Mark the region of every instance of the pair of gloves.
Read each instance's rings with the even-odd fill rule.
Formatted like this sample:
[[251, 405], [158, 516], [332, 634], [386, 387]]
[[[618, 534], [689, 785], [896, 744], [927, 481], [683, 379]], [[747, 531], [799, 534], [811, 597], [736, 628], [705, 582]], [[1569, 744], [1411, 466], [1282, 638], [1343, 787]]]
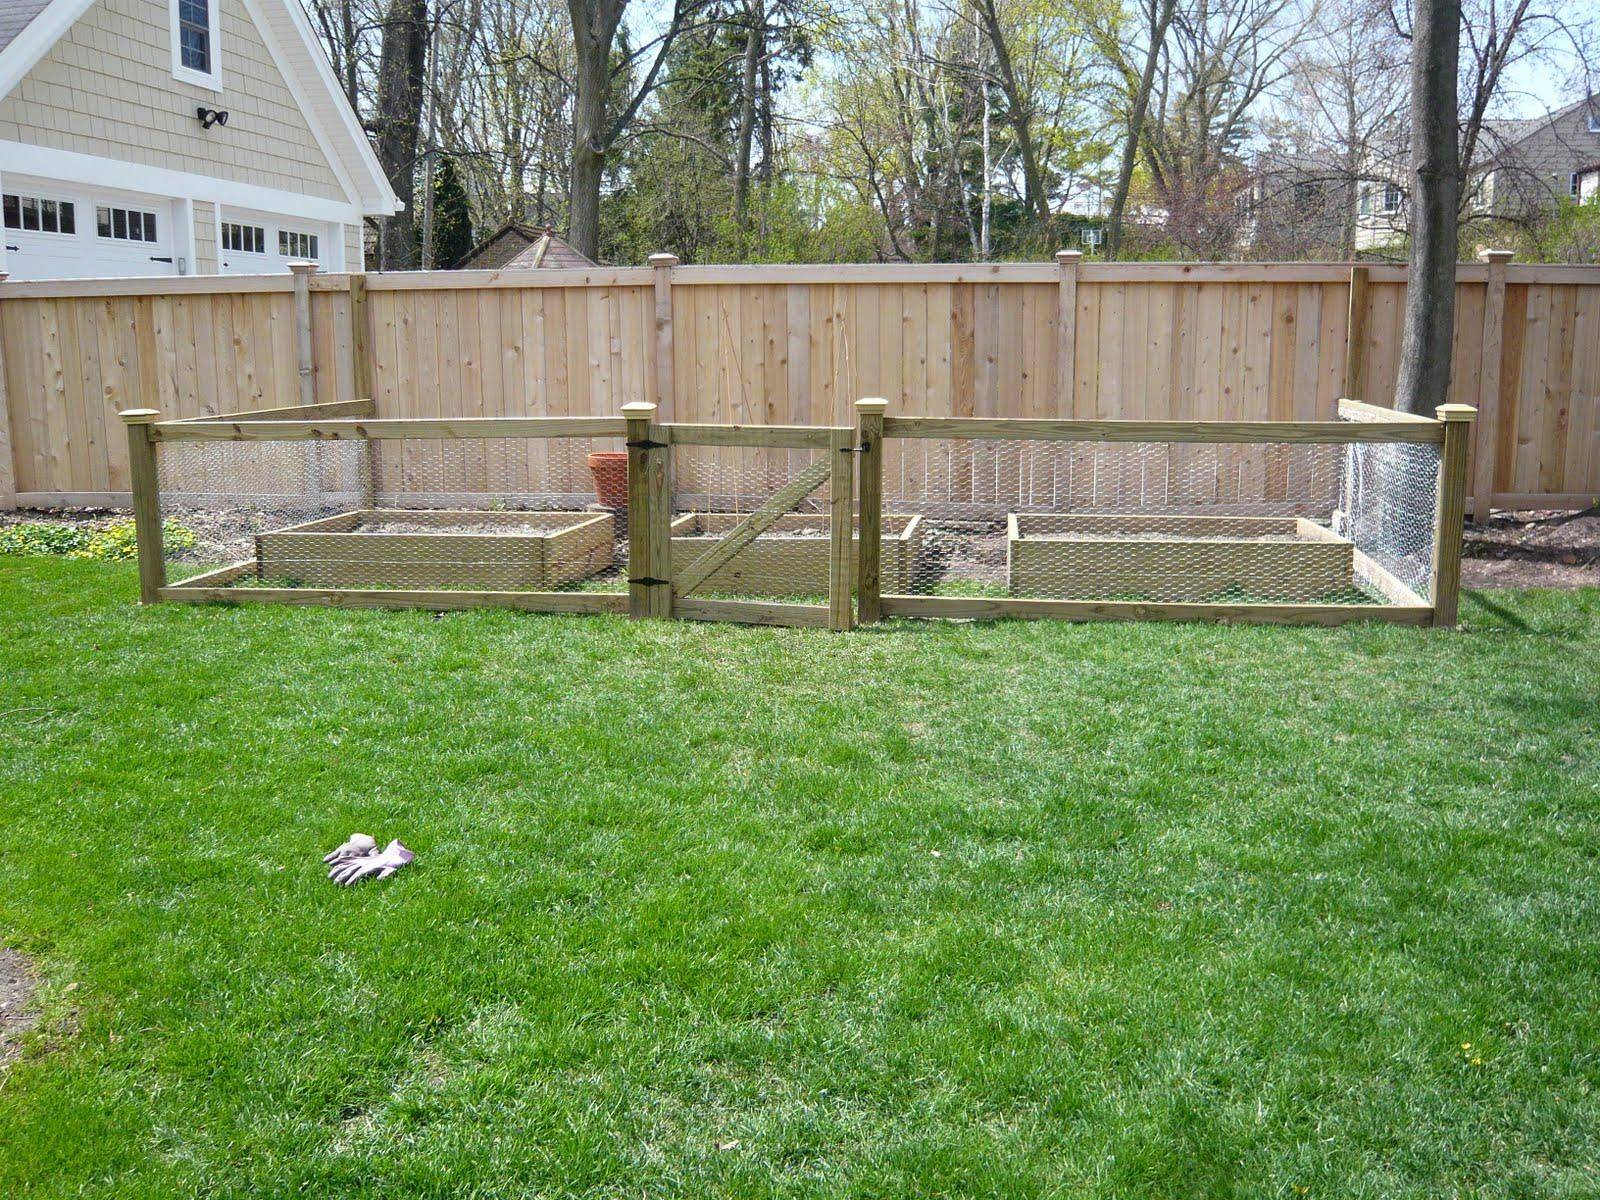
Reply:
[[363, 833], [355, 833], [347, 841], [325, 856], [323, 861], [331, 866], [328, 878], [342, 886], [348, 886], [366, 878], [386, 879], [402, 867], [412, 862], [415, 855], [397, 839], [391, 841], [382, 851], [378, 851], [375, 839]]

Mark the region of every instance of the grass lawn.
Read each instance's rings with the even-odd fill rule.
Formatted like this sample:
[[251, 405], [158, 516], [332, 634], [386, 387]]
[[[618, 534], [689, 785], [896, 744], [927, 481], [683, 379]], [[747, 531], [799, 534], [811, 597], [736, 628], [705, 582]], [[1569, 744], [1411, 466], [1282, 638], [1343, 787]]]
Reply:
[[[1468, 601], [1463, 632], [1058, 624], [892, 625], [851, 635], [488, 612], [441, 616], [260, 607], [136, 609], [131, 566], [0, 558], [0, 940], [36, 956], [46, 1018], [0, 1083], [0, 1196], [1038, 1196], [1155, 1197], [1596, 1196], [1600, 1170], [1600, 592], [1492, 594]], [[318, 857], [355, 829], [408, 842], [418, 863], [388, 882], [341, 891], [325, 881]]]

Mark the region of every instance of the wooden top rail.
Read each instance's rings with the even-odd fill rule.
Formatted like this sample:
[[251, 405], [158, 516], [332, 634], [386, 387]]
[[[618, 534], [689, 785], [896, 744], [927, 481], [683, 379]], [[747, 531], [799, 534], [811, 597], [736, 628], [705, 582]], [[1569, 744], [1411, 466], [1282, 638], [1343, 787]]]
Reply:
[[1341, 418], [1358, 421], [1369, 422], [1376, 421], [1381, 422], [1408, 421], [1435, 424], [1434, 419], [1347, 398], [1339, 398], [1338, 403], [1338, 413]]
[[1381, 442], [1442, 443], [1444, 427], [1438, 421], [1407, 417], [1384, 421], [1194, 421], [1130, 420], [1051, 420], [988, 418], [885, 417], [883, 431], [884, 437], [1114, 442], [1259, 443], [1322, 443]]
[[203, 440], [247, 441], [308, 440], [484, 439], [499, 438], [577, 438], [624, 437], [627, 423], [620, 417], [500, 418], [329, 420], [294, 421], [266, 420], [166, 421], [152, 425], [152, 437], [157, 441]]
[[754, 446], [798, 449], [827, 448], [836, 429], [848, 431], [849, 427], [777, 425], [752, 425], [669, 423], [664, 426], [673, 444], [709, 446]]

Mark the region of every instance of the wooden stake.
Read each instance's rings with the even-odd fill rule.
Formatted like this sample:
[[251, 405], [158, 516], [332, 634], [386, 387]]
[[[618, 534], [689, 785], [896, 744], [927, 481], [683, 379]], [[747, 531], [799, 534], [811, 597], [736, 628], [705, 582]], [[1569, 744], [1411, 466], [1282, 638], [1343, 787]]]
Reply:
[[1080, 251], [1061, 250], [1055, 256], [1059, 271], [1058, 295], [1059, 301], [1057, 369], [1057, 415], [1072, 416], [1075, 399], [1076, 298], [1078, 271], [1082, 256]]
[[1430, 588], [1434, 626], [1454, 627], [1458, 612], [1468, 456], [1476, 409], [1466, 405], [1446, 404], [1436, 408], [1437, 417], [1444, 425], [1444, 440], [1441, 454]]
[[853, 554], [853, 495], [855, 430], [841, 427], [832, 434], [830, 450], [831, 480], [830, 513], [829, 628], [838, 631], [848, 631], [853, 626], [852, 578]]
[[1488, 265], [1482, 339], [1482, 355], [1478, 385], [1478, 419], [1475, 440], [1473, 518], [1480, 524], [1487, 521], [1491, 514], [1499, 418], [1499, 393], [1502, 367], [1507, 265], [1513, 256], [1511, 251], [1487, 249], [1482, 256]]
[[671, 285], [673, 268], [679, 263], [678, 257], [669, 253], [649, 255], [649, 264], [653, 270], [654, 304], [654, 320], [656, 336], [656, 402], [660, 407], [662, 420], [671, 421], [675, 414], [674, 391], [674, 344]]
[[1362, 265], [1352, 265], [1350, 269], [1349, 300], [1347, 323], [1347, 338], [1343, 395], [1352, 399], [1372, 401], [1372, 397], [1365, 396], [1361, 390], [1366, 351], [1367, 301], [1370, 268]]
[[880, 585], [881, 576], [882, 488], [882, 440], [884, 415], [888, 402], [881, 398], [863, 398], [856, 402], [860, 456], [859, 542], [857, 553], [858, 620], [862, 624], [872, 624], [881, 619]]
[[160, 416], [155, 409], [130, 409], [119, 414], [126, 427], [129, 445], [130, 476], [136, 535], [141, 604], [154, 604], [160, 600], [160, 589], [165, 586], [164, 546], [160, 510], [155, 444], [151, 436], [151, 426]]

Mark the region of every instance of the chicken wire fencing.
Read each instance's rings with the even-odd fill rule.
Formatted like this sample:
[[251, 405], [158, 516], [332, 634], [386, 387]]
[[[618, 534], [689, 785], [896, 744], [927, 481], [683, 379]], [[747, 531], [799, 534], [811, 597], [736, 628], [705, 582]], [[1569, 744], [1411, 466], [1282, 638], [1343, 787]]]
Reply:
[[238, 567], [219, 583], [242, 587], [511, 591], [627, 591], [626, 456], [620, 439], [558, 438], [416, 438], [379, 440], [164, 440], [157, 445], [157, 473], [166, 557], [174, 580], [222, 567]]
[[832, 456], [828, 448], [787, 448], [686, 445], [674, 443], [671, 449], [673, 497], [669, 532], [674, 593], [708, 599], [763, 600], [819, 605], [828, 603], [830, 587]]
[[1193, 443], [891, 438], [884, 440], [880, 590], [883, 595], [979, 597], [1163, 603], [1427, 604], [1432, 556], [1440, 448], [1434, 444], [1348, 443]]

